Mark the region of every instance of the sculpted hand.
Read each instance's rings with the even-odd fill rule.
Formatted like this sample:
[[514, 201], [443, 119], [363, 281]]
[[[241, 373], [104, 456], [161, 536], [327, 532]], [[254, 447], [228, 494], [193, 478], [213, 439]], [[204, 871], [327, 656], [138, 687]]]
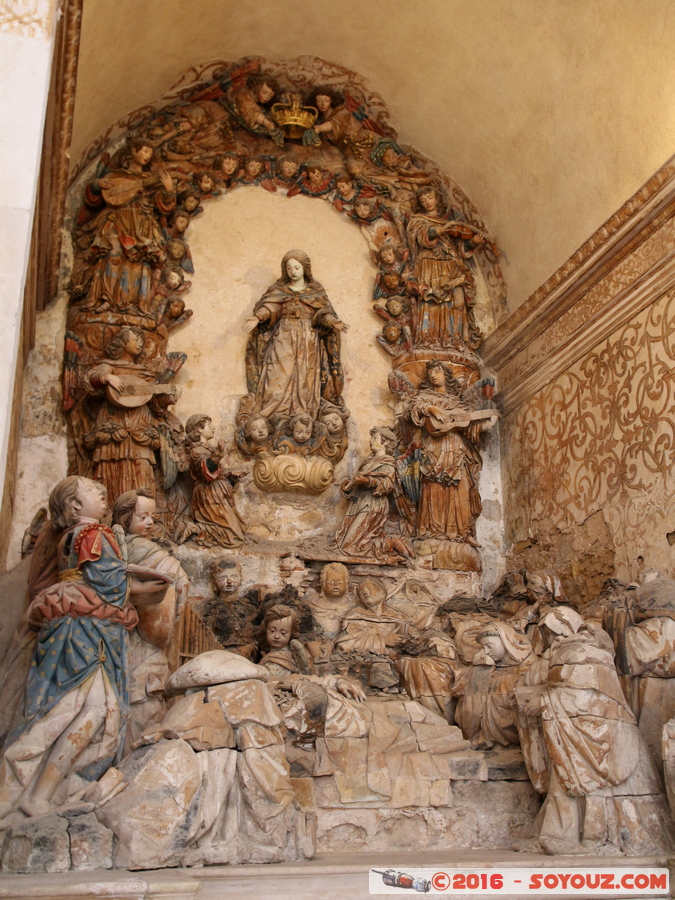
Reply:
[[[140, 581], [136, 579], [131, 579], [130, 592], [132, 596], [139, 595], [150, 595], [159, 593], [163, 591], [167, 588], [167, 583], [160, 581]], [[147, 606], [154, 606], [162, 601], [163, 597], [154, 598], [144, 597], [143, 599], [134, 601], [134, 605], [140, 608]]]
[[162, 170], [159, 177], [164, 188], [166, 192], [170, 193], [174, 191], [174, 186], [173, 181], [170, 175], [166, 170]]
[[340, 320], [337, 320], [333, 326], [334, 330], [341, 332], [345, 332], [349, 329], [348, 325]]
[[114, 185], [114, 179], [109, 178], [105, 177], [97, 180], [96, 184], [100, 190], [111, 189]]
[[404, 636], [393, 633], [385, 636], [384, 641], [385, 646], [392, 648], [396, 646], [400, 643]]
[[115, 390], [123, 394], [124, 388], [124, 384], [121, 378], [113, 374], [106, 374], [101, 377], [101, 381], [109, 385]]
[[345, 678], [338, 678], [336, 682], [336, 690], [345, 697], [353, 699], [359, 702], [364, 702], [366, 698], [364, 691], [355, 683]]
[[529, 717], [539, 716], [541, 709], [541, 701], [539, 691], [531, 688], [521, 688], [515, 690], [515, 703], [518, 710], [522, 715]]
[[250, 333], [256, 328], [260, 321], [255, 315], [245, 320], [243, 327], [243, 330], [248, 333]]

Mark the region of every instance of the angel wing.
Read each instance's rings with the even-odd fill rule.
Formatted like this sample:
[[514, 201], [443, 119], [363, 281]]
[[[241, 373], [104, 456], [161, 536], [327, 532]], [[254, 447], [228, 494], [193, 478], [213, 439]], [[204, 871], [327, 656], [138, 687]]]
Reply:
[[126, 541], [126, 536], [124, 528], [118, 524], [112, 525], [112, 530], [118, 544], [124, 560], [126, 562], [128, 558], [128, 549]]
[[415, 396], [417, 392], [415, 385], [410, 381], [403, 371], [399, 369], [395, 369], [389, 373], [388, 380], [388, 385], [391, 392], [399, 399], [411, 398]]
[[188, 358], [186, 353], [179, 351], [173, 351], [166, 354], [165, 359], [166, 365], [164, 369], [158, 374], [156, 379], [158, 383], [163, 384], [169, 383], [179, 371]]
[[352, 95], [345, 91], [344, 95], [345, 101], [345, 106], [352, 114], [363, 126], [375, 134], [383, 137], [385, 133], [381, 126], [369, 116], [368, 111], [364, 103], [360, 101]]
[[462, 391], [461, 398], [471, 410], [488, 409], [493, 408], [495, 405], [492, 399], [494, 392], [495, 382], [493, 378], [488, 377], [479, 380]]

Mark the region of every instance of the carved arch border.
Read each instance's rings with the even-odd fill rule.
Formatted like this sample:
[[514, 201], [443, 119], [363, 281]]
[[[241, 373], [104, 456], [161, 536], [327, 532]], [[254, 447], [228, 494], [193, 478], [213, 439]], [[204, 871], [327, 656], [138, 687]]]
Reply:
[[[177, 117], [188, 107], [225, 94], [225, 84], [231, 84], [235, 72], [262, 73], [277, 80], [284, 89], [306, 96], [316, 85], [326, 85], [350, 97], [352, 115], [382, 141], [392, 143], [404, 154], [419, 163], [433, 184], [441, 189], [456, 218], [485, 233], [489, 232], [482, 218], [462, 189], [443, 172], [438, 165], [412, 146], [400, 142], [384, 100], [370, 89], [357, 73], [315, 57], [305, 56], [290, 60], [272, 61], [257, 57], [245, 57], [233, 63], [218, 60], [190, 68], [161, 98], [134, 110], [111, 126], [88, 146], [73, 168], [70, 181], [71, 203], [75, 207], [77, 197], [94, 174], [96, 161], [107, 155], [112, 158], [130, 137], [147, 135], [153, 123]], [[77, 416], [77, 395], [85, 370], [103, 359], [103, 345], [111, 338], [111, 328], [120, 327], [120, 323], [94, 328], [85, 323], [92, 338], [80, 343], [70, 330], [70, 323], [77, 304], [72, 301], [69, 308], [69, 323], [64, 356], [64, 409], [69, 419], [69, 470], [85, 474], [87, 454], [76, 433], [83, 434], [83, 423], [91, 427], [93, 422], [73, 423], [73, 415]], [[487, 292], [492, 322], [498, 325], [507, 313], [505, 285], [496, 249], [487, 249], [477, 257]], [[405, 246], [405, 214], [399, 201], [381, 201], [377, 198], [378, 207], [390, 212], [402, 246]], [[276, 159], [284, 152], [268, 137], [266, 152]], [[221, 153], [228, 151], [227, 143], [237, 143], [236, 131], [223, 139]], [[468, 365], [477, 372], [479, 359], [468, 350], [464, 355], [470, 358]], [[346, 153], [341, 153], [342, 169], [346, 168]], [[192, 160], [193, 172], [200, 172], [199, 164]], [[408, 195], [414, 187], [414, 181], [407, 184]], [[262, 153], [260, 146], [249, 152]], [[362, 233], [368, 229], [360, 222]], [[376, 244], [369, 241], [372, 252]]]
[[[273, 61], [260, 57], [244, 57], [234, 62], [216, 60], [191, 67], [182, 74], [160, 98], [153, 102], [139, 107], [109, 126], [101, 135], [89, 143], [71, 169], [68, 185], [70, 189], [76, 186], [92, 162], [105, 152], [118, 148], [126, 137], [137, 132], [145, 122], [163, 108], [173, 104], [186, 103], [201, 90], [208, 87], [236, 68], [254, 62], [258, 63], [261, 70], [275, 78], [290, 81], [298, 90], [307, 91], [317, 84], [326, 84], [338, 90], [350, 89], [363, 98], [370, 117], [389, 135], [398, 141], [398, 135], [385, 102], [381, 95], [371, 90], [363, 77], [349, 69], [313, 56], [303, 56], [292, 59]], [[485, 221], [460, 186], [433, 161], [410, 144], [400, 143], [404, 150], [422, 158], [445, 188], [454, 208], [460, 212], [467, 222], [484, 231], [489, 232]], [[495, 327], [501, 324], [509, 315], [506, 285], [497, 256], [482, 254], [479, 261], [489, 292]]]

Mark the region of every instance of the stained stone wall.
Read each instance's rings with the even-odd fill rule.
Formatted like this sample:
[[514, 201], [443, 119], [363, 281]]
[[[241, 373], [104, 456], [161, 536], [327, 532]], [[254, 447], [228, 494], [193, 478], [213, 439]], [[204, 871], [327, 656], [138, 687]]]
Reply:
[[673, 560], [669, 536], [675, 527], [675, 439], [672, 374], [675, 357], [675, 296], [671, 247], [675, 236], [675, 169], [671, 161], [538, 292], [520, 320], [512, 323], [509, 335], [493, 334], [486, 353], [499, 370], [502, 403], [507, 413], [503, 426], [506, 503], [506, 537], [512, 566], [551, 567], [561, 574], [570, 597], [592, 597], [610, 575], [629, 581], [644, 567], [654, 567], [672, 576]]

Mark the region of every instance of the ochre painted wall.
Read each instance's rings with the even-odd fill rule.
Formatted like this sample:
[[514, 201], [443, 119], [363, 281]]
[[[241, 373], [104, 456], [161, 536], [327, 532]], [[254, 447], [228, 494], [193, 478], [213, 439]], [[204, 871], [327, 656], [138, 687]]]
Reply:
[[[672, 252], [675, 234], [675, 166], [670, 164], [651, 181], [665, 207], [639, 231], [639, 220], [654, 198], [642, 195], [643, 212], [636, 202], [634, 246], [566, 311], [500, 370], [504, 398], [530, 371], [537, 370], [542, 387], [508, 413], [503, 422], [503, 468], [505, 499], [505, 532], [510, 568], [550, 568], [560, 573], [568, 595], [574, 599], [595, 597], [607, 577], [614, 576], [629, 582], [644, 568], [655, 568], [673, 578], [675, 562], [668, 535], [675, 531], [675, 439], [673, 371], [675, 367], [675, 295]], [[585, 341], [584, 352], [575, 354], [574, 347]], [[600, 234], [599, 250], [608, 235]], [[559, 366], [567, 356], [569, 365]]]

